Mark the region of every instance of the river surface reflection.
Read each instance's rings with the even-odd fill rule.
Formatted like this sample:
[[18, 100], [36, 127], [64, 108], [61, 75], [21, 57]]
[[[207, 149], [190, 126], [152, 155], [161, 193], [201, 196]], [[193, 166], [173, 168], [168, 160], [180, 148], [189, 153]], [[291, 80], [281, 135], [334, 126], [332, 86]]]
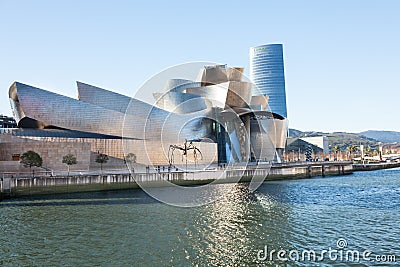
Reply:
[[[231, 193], [222, 199], [209, 205], [193, 208], [181, 208], [166, 205], [158, 202], [139, 190], [88, 193], [22, 198], [0, 202], [0, 265], [13, 266], [227, 266], [379, 266], [378, 261], [347, 262], [326, 258], [321, 262], [295, 260], [281, 261], [274, 256], [274, 261], [257, 259], [257, 253], [267, 246], [269, 250], [314, 250], [318, 253], [325, 249], [337, 248], [337, 241], [342, 238], [348, 243], [346, 249], [363, 251], [370, 250], [375, 255], [397, 255], [396, 261], [400, 263], [400, 169], [362, 172], [347, 176], [266, 182], [254, 193], [250, 193], [246, 184], [228, 185], [214, 185]], [[390, 263], [379, 263], [384, 267]]]

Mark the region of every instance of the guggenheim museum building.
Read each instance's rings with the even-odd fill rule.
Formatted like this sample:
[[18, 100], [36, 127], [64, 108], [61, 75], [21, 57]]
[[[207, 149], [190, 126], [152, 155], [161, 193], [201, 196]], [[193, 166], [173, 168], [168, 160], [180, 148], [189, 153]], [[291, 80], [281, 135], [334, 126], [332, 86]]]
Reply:
[[[45, 168], [57, 170], [64, 168], [61, 158], [67, 154], [75, 154], [79, 163], [72, 167], [78, 170], [89, 170], [94, 163], [97, 153], [107, 154], [110, 158], [110, 167], [126, 160], [127, 155], [134, 155], [135, 164], [139, 166], [203, 166], [235, 164], [280, 161], [281, 154], [286, 144], [288, 125], [286, 115], [286, 101], [284, 87], [283, 67], [282, 46], [274, 46], [250, 51], [253, 82], [244, 80], [243, 68], [229, 67], [225, 65], [206, 65], [199, 69], [196, 80], [177, 78], [165, 80], [163, 88], [155, 88], [151, 93], [153, 100], [141, 100], [77, 81], [78, 95], [77, 99], [62, 95], [19, 82], [14, 82], [9, 89], [9, 96], [12, 112], [19, 128], [1, 136], [0, 169], [7, 161], [10, 169], [13, 165], [17, 166], [21, 155], [28, 150], [34, 150], [42, 156]], [[279, 81], [269, 78], [270, 74], [277, 75]], [[270, 102], [270, 95], [274, 97], [274, 102]], [[270, 108], [278, 102], [279, 107]]]

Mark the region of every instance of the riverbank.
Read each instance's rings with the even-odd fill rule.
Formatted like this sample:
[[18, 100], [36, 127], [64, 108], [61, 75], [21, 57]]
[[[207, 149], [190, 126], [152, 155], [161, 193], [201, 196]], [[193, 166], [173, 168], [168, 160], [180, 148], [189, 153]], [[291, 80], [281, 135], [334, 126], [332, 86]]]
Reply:
[[139, 188], [138, 183], [150, 187], [154, 187], [165, 186], [165, 180], [174, 184], [184, 186], [190, 186], [207, 184], [211, 182], [222, 183], [229, 183], [237, 180], [237, 177], [241, 177], [240, 182], [248, 182], [255, 178], [269, 180], [276, 180], [310, 178], [314, 176], [341, 175], [349, 174], [353, 172], [351, 162], [296, 162], [283, 164], [248, 166], [245, 168], [238, 167], [225, 169], [218, 169], [203, 171], [181, 172], [166, 172], [144, 173], [98, 174], [84, 175], [62, 176], [20, 177], [4, 176], [0, 184], [0, 198], [5, 198], [36, 195], [66, 193], [130, 189]]
[[389, 162], [387, 163], [377, 163], [359, 164], [353, 164], [353, 170], [356, 171], [369, 171], [385, 169], [396, 168], [400, 167], [400, 162]]

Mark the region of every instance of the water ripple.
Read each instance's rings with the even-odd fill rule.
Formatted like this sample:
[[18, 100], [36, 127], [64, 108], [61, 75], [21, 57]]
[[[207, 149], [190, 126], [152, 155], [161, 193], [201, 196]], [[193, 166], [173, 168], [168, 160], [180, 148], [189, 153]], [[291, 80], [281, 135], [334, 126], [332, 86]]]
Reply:
[[[218, 202], [197, 208], [180, 208], [168, 206], [155, 201], [139, 190], [72, 194], [49, 197], [33, 197], [0, 202], [0, 265], [9, 266], [163, 266], [254, 266], [258, 264], [265, 266], [311, 266], [310, 262], [257, 261], [257, 252], [267, 246], [271, 249], [298, 250], [320, 250], [337, 247], [336, 241], [340, 238], [345, 238], [349, 249], [370, 250], [375, 253], [400, 255], [399, 237], [400, 219], [400, 170], [359, 173], [349, 176], [310, 179], [304, 180], [265, 182], [255, 193], [250, 193], [246, 184], [239, 184], [234, 186], [216, 185], [221, 190], [232, 190]], [[327, 259], [318, 266], [380, 266], [377, 262], [344, 263]]]

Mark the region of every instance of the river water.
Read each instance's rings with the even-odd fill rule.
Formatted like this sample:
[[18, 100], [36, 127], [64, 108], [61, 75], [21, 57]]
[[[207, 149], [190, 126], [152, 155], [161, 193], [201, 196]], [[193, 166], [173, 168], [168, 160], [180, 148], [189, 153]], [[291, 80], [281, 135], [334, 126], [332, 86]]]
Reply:
[[[359, 172], [352, 175], [298, 180], [265, 182], [256, 192], [250, 193], [246, 184], [233, 185], [233, 190], [229, 195], [214, 203], [194, 208], [179, 208], [160, 203], [139, 190], [88, 193], [22, 198], [0, 202], [0, 266], [318, 266], [384, 266], [400, 264], [400, 169], [367, 172]], [[360, 254], [359, 258], [351, 257], [349, 251]], [[214, 185], [224, 190], [232, 185]], [[280, 257], [271, 250], [282, 251]], [[391, 255], [397, 256], [395, 264]], [[310, 251], [316, 251], [315, 259]], [[331, 252], [323, 254], [323, 249]]]

